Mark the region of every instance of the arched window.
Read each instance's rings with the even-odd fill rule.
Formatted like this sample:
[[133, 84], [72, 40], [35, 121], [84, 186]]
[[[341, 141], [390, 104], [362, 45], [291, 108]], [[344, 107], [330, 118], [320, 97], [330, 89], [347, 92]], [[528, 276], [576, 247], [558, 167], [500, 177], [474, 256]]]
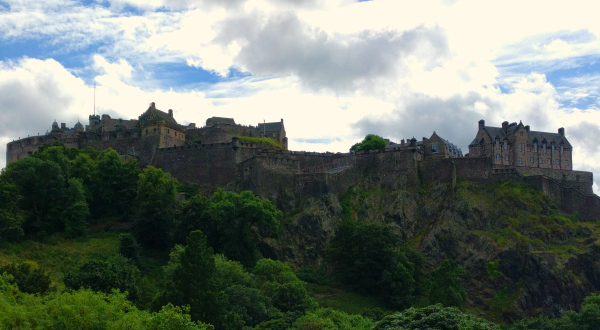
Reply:
[[534, 142], [534, 152], [537, 152], [538, 151], [538, 147], [537, 142]]
[[506, 150], [508, 145], [507, 146], [507, 141], [504, 141], [504, 147], [503, 145], [504, 149], [505, 150]]
[[563, 145], [561, 145], [560, 148], [560, 154], [563, 155], [564, 151]]
[[500, 147], [500, 141], [498, 140], [496, 140], [496, 149], [499, 149]]
[[542, 150], [545, 155], [546, 152], [546, 143], [543, 143], [542, 146]]
[[551, 146], [551, 153], [554, 154], [555, 152], [555, 147], [554, 142]]

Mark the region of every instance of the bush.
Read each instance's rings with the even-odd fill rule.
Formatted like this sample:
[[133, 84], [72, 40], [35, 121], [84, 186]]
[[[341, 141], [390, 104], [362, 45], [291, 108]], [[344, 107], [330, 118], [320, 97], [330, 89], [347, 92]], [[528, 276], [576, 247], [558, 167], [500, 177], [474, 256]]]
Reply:
[[30, 261], [24, 261], [26, 262], [15, 264], [11, 264], [0, 267], [0, 274], [6, 273], [7, 274], [12, 275], [12, 283], [16, 284], [21, 292], [34, 294], [35, 293], [43, 294], [47, 293], [50, 287], [51, 281], [47, 273], [40, 269], [38, 267], [37, 263]]

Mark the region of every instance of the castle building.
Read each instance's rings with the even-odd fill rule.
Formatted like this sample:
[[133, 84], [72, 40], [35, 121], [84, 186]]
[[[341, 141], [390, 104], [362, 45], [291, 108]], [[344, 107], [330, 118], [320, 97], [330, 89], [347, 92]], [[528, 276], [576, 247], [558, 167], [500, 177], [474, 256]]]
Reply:
[[287, 138], [282, 119], [278, 122], [261, 124], [257, 126], [249, 126], [239, 125], [231, 118], [214, 117], [207, 119], [205, 127], [196, 128], [194, 122], [186, 126], [180, 124], [175, 120], [173, 110], [163, 111], [157, 109], [153, 101], [146, 111], [136, 119], [126, 120], [120, 118], [115, 120], [106, 114], [89, 116], [89, 124], [84, 127], [79, 121], [71, 128], [66, 127], [65, 123], [58, 124], [55, 120], [51, 126], [51, 130], [44, 135], [24, 138], [7, 144], [7, 163], [15, 161], [32, 155], [42, 145], [56, 141], [64, 143], [67, 147], [84, 148], [89, 146], [99, 150], [113, 148], [124, 157], [133, 157], [138, 158], [140, 165], [147, 165], [152, 163], [156, 149], [174, 147], [193, 144], [211, 144], [231, 142], [232, 138], [240, 136], [257, 137], [267, 136], [277, 140], [287, 148]]
[[572, 147], [566, 137], [564, 128], [559, 128], [557, 133], [531, 131], [529, 125], [525, 126], [521, 122], [509, 124], [506, 120], [501, 127], [485, 126], [485, 121], [480, 119], [476, 136], [469, 146], [469, 157], [488, 157], [494, 165], [501, 165], [528, 168], [534, 168], [572, 170]]

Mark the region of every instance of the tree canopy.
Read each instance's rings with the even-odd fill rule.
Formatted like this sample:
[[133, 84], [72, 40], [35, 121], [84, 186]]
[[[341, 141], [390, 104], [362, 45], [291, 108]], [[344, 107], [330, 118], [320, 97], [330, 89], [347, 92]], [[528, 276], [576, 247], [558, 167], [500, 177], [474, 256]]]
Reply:
[[350, 149], [350, 151], [358, 152], [359, 151], [365, 151], [376, 150], [384, 148], [388, 143], [381, 137], [377, 135], [372, 134], [368, 134], [362, 141], [353, 145]]

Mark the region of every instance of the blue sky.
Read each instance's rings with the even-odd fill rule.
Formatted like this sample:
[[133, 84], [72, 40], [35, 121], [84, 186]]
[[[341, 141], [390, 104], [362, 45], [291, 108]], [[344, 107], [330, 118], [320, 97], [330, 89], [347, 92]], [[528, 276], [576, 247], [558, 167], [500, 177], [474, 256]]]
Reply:
[[480, 119], [498, 127], [503, 120], [524, 122], [536, 130], [554, 131], [563, 126], [574, 148], [574, 168], [600, 172], [600, 147], [590, 143], [600, 131], [600, 22], [595, 15], [600, 7], [593, 1], [444, 1], [264, 0], [46, 0], [0, 0], [0, 167], [4, 167], [5, 145], [8, 141], [47, 130], [54, 119], [72, 126], [78, 119], [85, 123], [94, 106], [94, 83], [96, 87], [96, 110], [114, 117], [135, 118], [153, 101], [159, 109], [173, 109], [178, 122], [203, 124], [210, 116], [228, 116], [243, 124], [284, 119], [292, 150], [344, 151], [367, 134], [374, 133], [396, 141], [403, 138], [430, 136], [434, 130], [466, 151]]

